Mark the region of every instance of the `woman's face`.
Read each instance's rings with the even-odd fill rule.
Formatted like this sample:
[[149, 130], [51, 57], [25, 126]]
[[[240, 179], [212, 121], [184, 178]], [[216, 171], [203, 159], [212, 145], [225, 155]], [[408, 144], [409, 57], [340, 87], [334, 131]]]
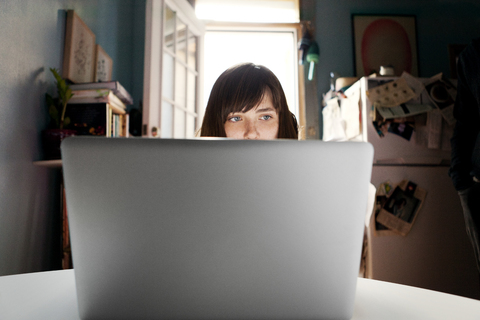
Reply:
[[227, 120], [224, 125], [227, 138], [242, 139], [247, 139], [268, 140], [277, 139], [278, 135], [279, 123], [278, 114], [272, 103], [271, 94], [267, 91], [262, 102], [254, 108], [246, 112], [242, 112], [232, 113], [228, 115]]

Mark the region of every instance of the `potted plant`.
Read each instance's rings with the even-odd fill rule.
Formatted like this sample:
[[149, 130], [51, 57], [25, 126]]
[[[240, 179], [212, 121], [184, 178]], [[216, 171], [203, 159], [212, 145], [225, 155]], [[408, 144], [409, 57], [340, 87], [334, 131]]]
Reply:
[[46, 102], [50, 118], [50, 123], [49, 128], [43, 131], [43, 137], [45, 156], [48, 159], [61, 159], [60, 144], [63, 139], [69, 136], [75, 135], [75, 130], [66, 129], [70, 121], [69, 118], [65, 118], [65, 113], [68, 102], [73, 95], [71, 89], [64, 79], [63, 79], [55, 68], [49, 68], [55, 79], [58, 97], [54, 98], [46, 92]]

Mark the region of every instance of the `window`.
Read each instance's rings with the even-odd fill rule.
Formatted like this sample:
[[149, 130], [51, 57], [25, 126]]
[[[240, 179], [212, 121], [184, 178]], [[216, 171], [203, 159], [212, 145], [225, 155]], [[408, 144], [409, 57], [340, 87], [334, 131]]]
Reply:
[[195, 10], [196, 14], [199, 19], [212, 21], [262, 23], [299, 23], [299, 0], [227, 0], [195, 0]]
[[[195, 11], [199, 19], [207, 20], [204, 46], [205, 62], [203, 105], [207, 104], [209, 95], [215, 81], [221, 73], [230, 67], [238, 63], [247, 62], [264, 65], [273, 71], [280, 81], [285, 92], [290, 110], [295, 114], [301, 127], [305, 127], [305, 115], [303, 68], [299, 68], [297, 55], [298, 51], [297, 46], [298, 41], [301, 36], [301, 27], [299, 23], [299, 0], [231, 0], [227, 1], [217, 0], [196, 0]], [[301, 132], [302, 138], [305, 133]]]
[[[220, 15], [223, 19], [241, 16], [240, 21], [261, 21], [266, 22], [265, 17], [275, 17], [268, 20], [269, 24], [261, 23], [236, 23], [208, 24], [208, 34], [205, 36], [205, 24], [198, 19], [192, 6], [185, 0], [146, 0], [146, 30], [145, 53], [143, 121], [142, 136], [147, 137], [178, 138], [191, 138], [200, 127], [209, 93], [214, 81], [227, 68], [239, 62], [252, 62], [265, 65], [276, 74], [283, 86], [291, 111], [296, 115], [301, 127], [305, 127], [305, 108], [303, 98], [303, 69], [298, 67], [297, 45], [300, 32], [298, 0], [244, 0], [240, 1], [196, 0], [196, 9], [207, 13]], [[231, 45], [223, 45], [226, 41], [225, 36], [238, 46], [247, 50], [242, 53]], [[204, 68], [203, 57], [205, 38], [209, 44], [205, 48], [206, 63]], [[250, 56], [251, 53], [265, 53], [262, 55]], [[228, 59], [219, 60], [218, 55]], [[214, 16], [210, 15], [208, 19], [213, 20]], [[204, 71], [206, 81], [204, 90]], [[234, 53], [240, 53], [236, 58]], [[242, 17], [239, 12], [245, 13]]]
[[189, 138], [194, 137], [195, 131], [199, 125], [199, 114], [202, 92], [202, 51], [204, 31], [203, 24], [196, 18], [193, 8], [184, 0], [147, 0], [146, 9], [146, 34], [145, 57], [143, 128], [142, 136], [169, 138]]
[[247, 62], [263, 65], [270, 69], [279, 79], [285, 92], [290, 110], [299, 118], [299, 89], [297, 49], [297, 24], [287, 25], [271, 24], [267, 25], [237, 24], [214, 25], [208, 25], [205, 37], [205, 63], [206, 67], [204, 78], [204, 105], [206, 105], [211, 90], [215, 81], [221, 73], [230, 67], [238, 63]]

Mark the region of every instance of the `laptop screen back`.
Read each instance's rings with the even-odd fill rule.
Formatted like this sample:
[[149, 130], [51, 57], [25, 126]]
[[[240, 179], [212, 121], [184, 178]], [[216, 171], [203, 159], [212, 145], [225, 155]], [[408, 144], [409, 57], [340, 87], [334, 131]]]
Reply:
[[305, 141], [255, 141], [219, 139], [174, 140], [133, 138], [128, 139], [76, 137], [66, 139], [62, 145], [63, 167], [79, 308], [81, 318], [148, 319], [152, 318], [187, 319], [285, 319], [328, 318], [348, 319], [352, 315], [356, 281], [359, 269], [364, 221], [373, 154], [371, 145], [364, 143]]

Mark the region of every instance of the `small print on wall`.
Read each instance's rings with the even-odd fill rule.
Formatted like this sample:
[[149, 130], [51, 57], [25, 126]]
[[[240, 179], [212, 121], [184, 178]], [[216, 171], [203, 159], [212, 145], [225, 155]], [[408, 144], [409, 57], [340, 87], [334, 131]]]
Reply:
[[63, 71], [63, 77], [75, 83], [92, 82], [94, 78], [95, 66], [95, 35], [73, 10], [68, 10], [67, 14], [66, 31], [64, 52]]
[[95, 77], [94, 82], [102, 82], [111, 81], [112, 77], [113, 60], [110, 57], [104, 50], [101, 46], [97, 44], [96, 47], [96, 62]]
[[418, 64], [416, 36], [416, 20], [415, 16], [403, 15], [388, 15], [384, 16], [376, 15], [352, 15], [352, 23], [354, 39], [354, 53], [355, 71], [357, 77], [366, 76], [373, 73], [379, 73], [380, 66], [392, 66], [396, 76], [400, 76], [404, 70], [414, 76], [418, 76]]

